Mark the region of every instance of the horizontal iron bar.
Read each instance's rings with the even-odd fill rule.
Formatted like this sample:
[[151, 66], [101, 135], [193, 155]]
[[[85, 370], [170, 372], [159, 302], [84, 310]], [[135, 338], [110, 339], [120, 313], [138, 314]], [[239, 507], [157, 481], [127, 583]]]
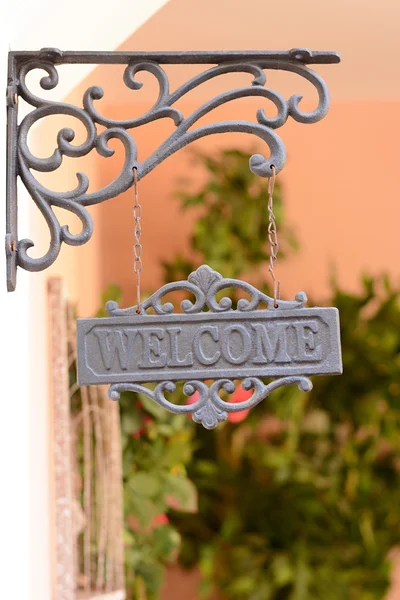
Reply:
[[286, 51], [175, 51], [161, 52], [157, 51], [147, 52], [129, 52], [115, 51], [107, 52], [101, 51], [97, 52], [85, 51], [62, 51], [55, 48], [44, 48], [39, 51], [10, 51], [10, 58], [22, 62], [37, 58], [50, 60], [56, 64], [127, 64], [132, 60], [139, 59], [145, 61], [153, 61], [160, 64], [220, 64], [224, 62], [239, 61], [278, 60], [285, 62], [297, 62], [305, 64], [332, 64], [341, 62], [340, 56], [337, 52], [329, 51], [309, 51], [308, 49], [300, 48]]

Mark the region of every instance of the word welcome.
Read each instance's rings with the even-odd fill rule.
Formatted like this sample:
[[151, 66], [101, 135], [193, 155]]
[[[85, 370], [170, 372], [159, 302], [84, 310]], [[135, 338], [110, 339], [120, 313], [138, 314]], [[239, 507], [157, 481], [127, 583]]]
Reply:
[[[319, 330], [318, 320], [293, 323], [267, 324], [255, 323], [247, 327], [241, 324], [217, 325], [201, 325], [192, 336], [184, 335], [182, 326], [116, 329], [100, 328], [93, 332], [97, 339], [104, 366], [108, 371], [113, 368], [125, 370], [134, 367], [141, 369], [188, 367], [198, 363], [203, 366], [213, 366], [223, 362], [233, 365], [243, 365], [249, 361], [255, 365], [271, 363], [285, 364], [293, 362], [321, 361], [322, 345], [316, 343], [315, 335]], [[290, 332], [295, 334], [295, 343], [291, 343]]]
[[244, 314], [232, 313], [216, 314], [152, 316], [143, 315], [100, 319], [78, 319], [78, 344], [83, 347], [78, 366], [79, 384], [131, 381], [186, 380], [195, 378], [244, 377], [253, 375], [268, 376], [296, 374], [340, 373], [340, 351], [337, 309], [318, 309], [296, 309], [288, 311], [256, 311]]

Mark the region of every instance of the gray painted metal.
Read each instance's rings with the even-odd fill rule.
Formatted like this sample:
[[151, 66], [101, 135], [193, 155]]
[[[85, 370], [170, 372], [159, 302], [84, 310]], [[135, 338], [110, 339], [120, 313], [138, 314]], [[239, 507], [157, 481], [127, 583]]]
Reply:
[[[78, 319], [77, 325], [78, 347], [78, 381], [79, 385], [100, 384], [111, 384], [109, 394], [112, 399], [118, 399], [122, 391], [142, 392], [173, 413], [191, 413], [194, 420], [209, 428], [226, 419], [229, 412], [235, 412], [253, 407], [278, 387], [295, 384], [306, 392], [313, 386], [306, 375], [341, 374], [342, 368], [338, 312], [336, 308], [304, 308], [305, 293], [298, 294], [294, 301], [280, 301], [277, 309], [273, 308], [274, 300], [246, 282], [225, 278], [204, 264], [186, 280], [165, 285], [141, 305], [141, 314], [137, 314], [137, 307], [121, 310], [114, 301], [106, 305], [110, 318]], [[234, 380], [243, 379], [243, 388], [254, 391], [248, 401], [233, 404], [222, 400], [219, 394], [222, 390], [231, 394], [235, 389]], [[198, 397], [192, 405], [175, 405], [165, 398], [165, 392], [175, 391], [177, 381], [184, 381], [183, 394]], [[177, 290], [190, 292], [195, 298], [194, 302], [187, 299], [181, 303], [182, 313], [175, 313], [173, 303], [161, 303], [165, 295]], [[217, 301], [217, 294], [227, 288], [235, 288], [247, 292], [249, 299], [241, 298], [233, 310], [231, 301], [227, 296]], [[259, 378], [278, 377], [275, 381], [265, 385]], [[140, 384], [149, 382], [159, 382], [153, 390]], [[153, 309], [155, 315], [146, 314], [147, 309]], [[204, 380], [214, 380], [209, 387]], [[266, 303], [267, 310], [258, 307]]]
[[[259, 176], [266, 177], [272, 175], [272, 166], [279, 172], [284, 166], [286, 155], [283, 142], [275, 131], [291, 117], [300, 123], [315, 123], [325, 116], [329, 107], [329, 95], [326, 85], [320, 76], [308, 68], [307, 64], [327, 64], [340, 62], [340, 56], [334, 52], [316, 52], [301, 48], [285, 51], [179, 52], [64, 52], [54, 48], [45, 48], [38, 52], [13, 52], [9, 53], [7, 160], [7, 225], [6, 246], [8, 291], [14, 291], [17, 265], [29, 271], [43, 271], [57, 259], [62, 243], [79, 246], [89, 241], [93, 231], [92, 219], [86, 207], [114, 197], [131, 187], [133, 183], [133, 168], [137, 167], [137, 179], [141, 179], [165, 159], [193, 141], [208, 135], [235, 132], [255, 135], [265, 142], [269, 151], [268, 159], [258, 153], [250, 158], [250, 169]], [[56, 65], [77, 63], [112, 64], [127, 64], [122, 81], [130, 90], [139, 90], [143, 84], [135, 78], [139, 72], [146, 71], [156, 77], [159, 87], [159, 96], [152, 108], [140, 117], [121, 120], [108, 119], [97, 110], [96, 103], [105, 94], [99, 86], [91, 86], [83, 96], [83, 108], [38, 97], [29, 90], [26, 79], [31, 70], [41, 69], [48, 73], [39, 82], [44, 91], [56, 88], [59, 79]], [[55, 171], [61, 166], [64, 156], [79, 158], [94, 150], [104, 157], [111, 157], [115, 151], [108, 146], [111, 139], [120, 140], [125, 153], [125, 161], [120, 173], [115, 180], [96, 192], [88, 193], [89, 181], [85, 173], [77, 173], [77, 185], [74, 189], [63, 192], [52, 191], [38, 181], [34, 171], [44, 172]], [[44, 217], [50, 232], [49, 250], [42, 256], [33, 258], [27, 252], [35, 243], [28, 239], [18, 240], [17, 225], [17, 177], [18, 175]], [[71, 128], [62, 128], [57, 135], [57, 147], [49, 158], [39, 158], [31, 153], [28, 142], [29, 130], [40, 119], [59, 114], [72, 116], [82, 123], [86, 130], [86, 140], [77, 146], [73, 144], [75, 133]], [[183, 96], [201, 84], [218, 76], [234, 72], [253, 74], [252, 84], [221, 93], [185, 117], [174, 105]], [[248, 96], [256, 96], [268, 99], [274, 104], [277, 115], [268, 118], [263, 109], [256, 111], [256, 122], [234, 120], [196, 127], [196, 122], [207, 113], [229, 101]], [[318, 92], [318, 106], [308, 113], [300, 109], [301, 96], [295, 93], [287, 100], [279, 93], [267, 87], [265, 69], [293, 72], [310, 82]], [[171, 118], [177, 128], [145, 161], [139, 161], [136, 144], [129, 130], [161, 118]], [[171, 92], [167, 75], [161, 64], [204, 64], [210, 67]], [[82, 223], [82, 230], [76, 234], [71, 233], [67, 225], [61, 225], [52, 207], [61, 207], [77, 215]], [[17, 102], [19, 95], [34, 109], [17, 125]], [[98, 126], [106, 127], [104, 131], [98, 133]]]

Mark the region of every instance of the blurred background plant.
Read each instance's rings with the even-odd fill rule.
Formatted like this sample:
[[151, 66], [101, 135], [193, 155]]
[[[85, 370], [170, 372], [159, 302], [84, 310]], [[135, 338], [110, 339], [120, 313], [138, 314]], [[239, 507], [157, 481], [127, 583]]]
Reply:
[[185, 467], [192, 457], [192, 429], [187, 426], [188, 417], [169, 414], [145, 396], [139, 395], [134, 400], [131, 394], [122, 394], [120, 399], [123, 464], [125, 530], [125, 554], [128, 597], [140, 600], [154, 600], [159, 598], [160, 589], [163, 579], [164, 567], [176, 559], [179, 551], [181, 539], [176, 527], [170, 524], [169, 514], [172, 509], [192, 514], [197, 511], [197, 491], [192, 482], [188, 479]]
[[[186, 566], [200, 565], [203, 578], [202, 591], [205, 598], [216, 591], [218, 598], [230, 600], [328, 600], [382, 600], [388, 587], [390, 570], [389, 552], [400, 540], [400, 321], [399, 290], [392, 288], [388, 280], [365, 277], [359, 294], [346, 293], [333, 281], [331, 304], [340, 310], [344, 371], [341, 377], [314, 377], [314, 389], [306, 395], [295, 388], [281, 388], [248, 414], [238, 415], [212, 432], [195, 427], [195, 451], [187, 472], [199, 491], [199, 512], [194, 515], [186, 516], [175, 514], [173, 521], [184, 539], [179, 561]], [[180, 192], [183, 210], [201, 206], [201, 213], [195, 224], [191, 245], [200, 258], [196, 265], [178, 258], [164, 266], [166, 282], [185, 276], [199, 263], [206, 262], [227, 277], [255, 276], [268, 258], [267, 232], [266, 183], [253, 175], [248, 168], [249, 154], [229, 149], [214, 157], [198, 155], [207, 173], [206, 182], [197, 193]], [[280, 189], [277, 185], [274, 203], [280, 240], [285, 251], [296, 248], [295, 236], [285, 222]], [[258, 283], [262, 290], [266, 286], [260, 273]], [[236, 395], [244, 395], [239, 386]]]
[[219, 598], [237, 600], [334, 600], [341, 599], [382, 600], [388, 587], [390, 570], [389, 551], [400, 541], [400, 435], [400, 327], [399, 294], [384, 281], [382, 288], [370, 279], [365, 279], [363, 293], [350, 295], [336, 288], [331, 301], [341, 312], [344, 367], [344, 376], [314, 378], [314, 389], [305, 395], [294, 388], [280, 389], [250, 413], [244, 421], [219, 428], [210, 435], [198, 428], [196, 434], [198, 447], [188, 472], [199, 491], [199, 513], [188, 518], [176, 516], [174, 520], [184, 539], [180, 560], [186, 567], [200, 563], [204, 579], [204, 595], [217, 589]]
[[[199, 566], [202, 574], [201, 596], [230, 600], [382, 600], [388, 587], [391, 564], [388, 557], [391, 549], [400, 543], [400, 326], [399, 290], [386, 279], [364, 277], [359, 294], [346, 293], [333, 281], [330, 304], [340, 309], [344, 372], [340, 377], [314, 377], [314, 389], [306, 395], [295, 388], [281, 388], [249, 413], [230, 414], [229, 421], [211, 432], [192, 424], [188, 418], [172, 416], [143, 397], [125, 394], [121, 397], [126, 523], [126, 562], [131, 599], [158, 600], [163, 566], [178, 555], [183, 567]], [[164, 265], [165, 282], [185, 279], [199, 264], [206, 263], [227, 277], [244, 277], [268, 293], [263, 266], [268, 259], [266, 184], [250, 172], [248, 165], [249, 154], [236, 150], [225, 150], [214, 156], [196, 155], [208, 177], [197, 192], [180, 191], [182, 210], [197, 210], [189, 258], [180, 256]], [[275, 187], [274, 206], [283, 255], [297, 248], [295, 236], [285, 222], [280, 186]], [[240, 400], [244, 393], [239, 384], [233, 400]], [[183, 402], [181, 394], [177, 390], [172, 401]]]
[[[269, 259], [269, 248], [267, 244], [268, 214], [266, 203], [266, 189], [265, 180], [254, 175], [249, 168], [250, 154], [237, 149], [227, 149], [214, 156], [192, 152], [194, 159], [206, 172], [206, 178], [201, 188], [196, 191], [186, 191], [191, 182], [182, 178], [180, 184], [182, 188], [176, 194], [181, 203], [182, 210], [197, 209], [197, 215], [190, 243], [191, 249], [190, 258], [179, 256], [169, 262], [163, 264], [165, 282], [185, 278], [202, 263], [208, 264], [225, 277], [232, 278], [245, 274], [261, 285], [263, 281], [259, 274], [259, 266], [264, 265]], [[288, 250], [296, 250], [298, 246], [294, 232], [285, 222], [280, 186], [278, 181], [274, 193], [274, 209], [281, 242], [280, 258], [284, 258]]]

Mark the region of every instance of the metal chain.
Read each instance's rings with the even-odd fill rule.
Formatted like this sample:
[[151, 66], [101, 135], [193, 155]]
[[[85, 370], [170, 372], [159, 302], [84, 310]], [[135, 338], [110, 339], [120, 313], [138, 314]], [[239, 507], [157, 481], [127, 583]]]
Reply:
[[279, 246], [277, 233], [275, 216], [273, 210], [273, 195], [276, 176], [275, 168], [272, 164], [271, 171], [272, 169], [272, 176], [268, 178], [268, 209], [269, 215], [268, 236], [270, 248], [269, 271], [273, 280], [274, 292], [274, 307], [278, 308], [278, 301], [280, 298], [280, 281], [277, 281], [274, 270], [275, 265], [279, 249]]
[[140, 240], [142, 231], [141, 226], [142, 208], [139, 202], [138, 192], [137, 167], [133, 167], [134, 187], [134, 198], [135, 202], [133, 207], [134, 227], [134, 231], [135, 243], [133, 248], [134, 260], [134, 272], [136, 275], [136, 283], [137, 305], [136, 311], [139, 315], [141, 312], [141, 291], [142, 255], [142, 246]]

